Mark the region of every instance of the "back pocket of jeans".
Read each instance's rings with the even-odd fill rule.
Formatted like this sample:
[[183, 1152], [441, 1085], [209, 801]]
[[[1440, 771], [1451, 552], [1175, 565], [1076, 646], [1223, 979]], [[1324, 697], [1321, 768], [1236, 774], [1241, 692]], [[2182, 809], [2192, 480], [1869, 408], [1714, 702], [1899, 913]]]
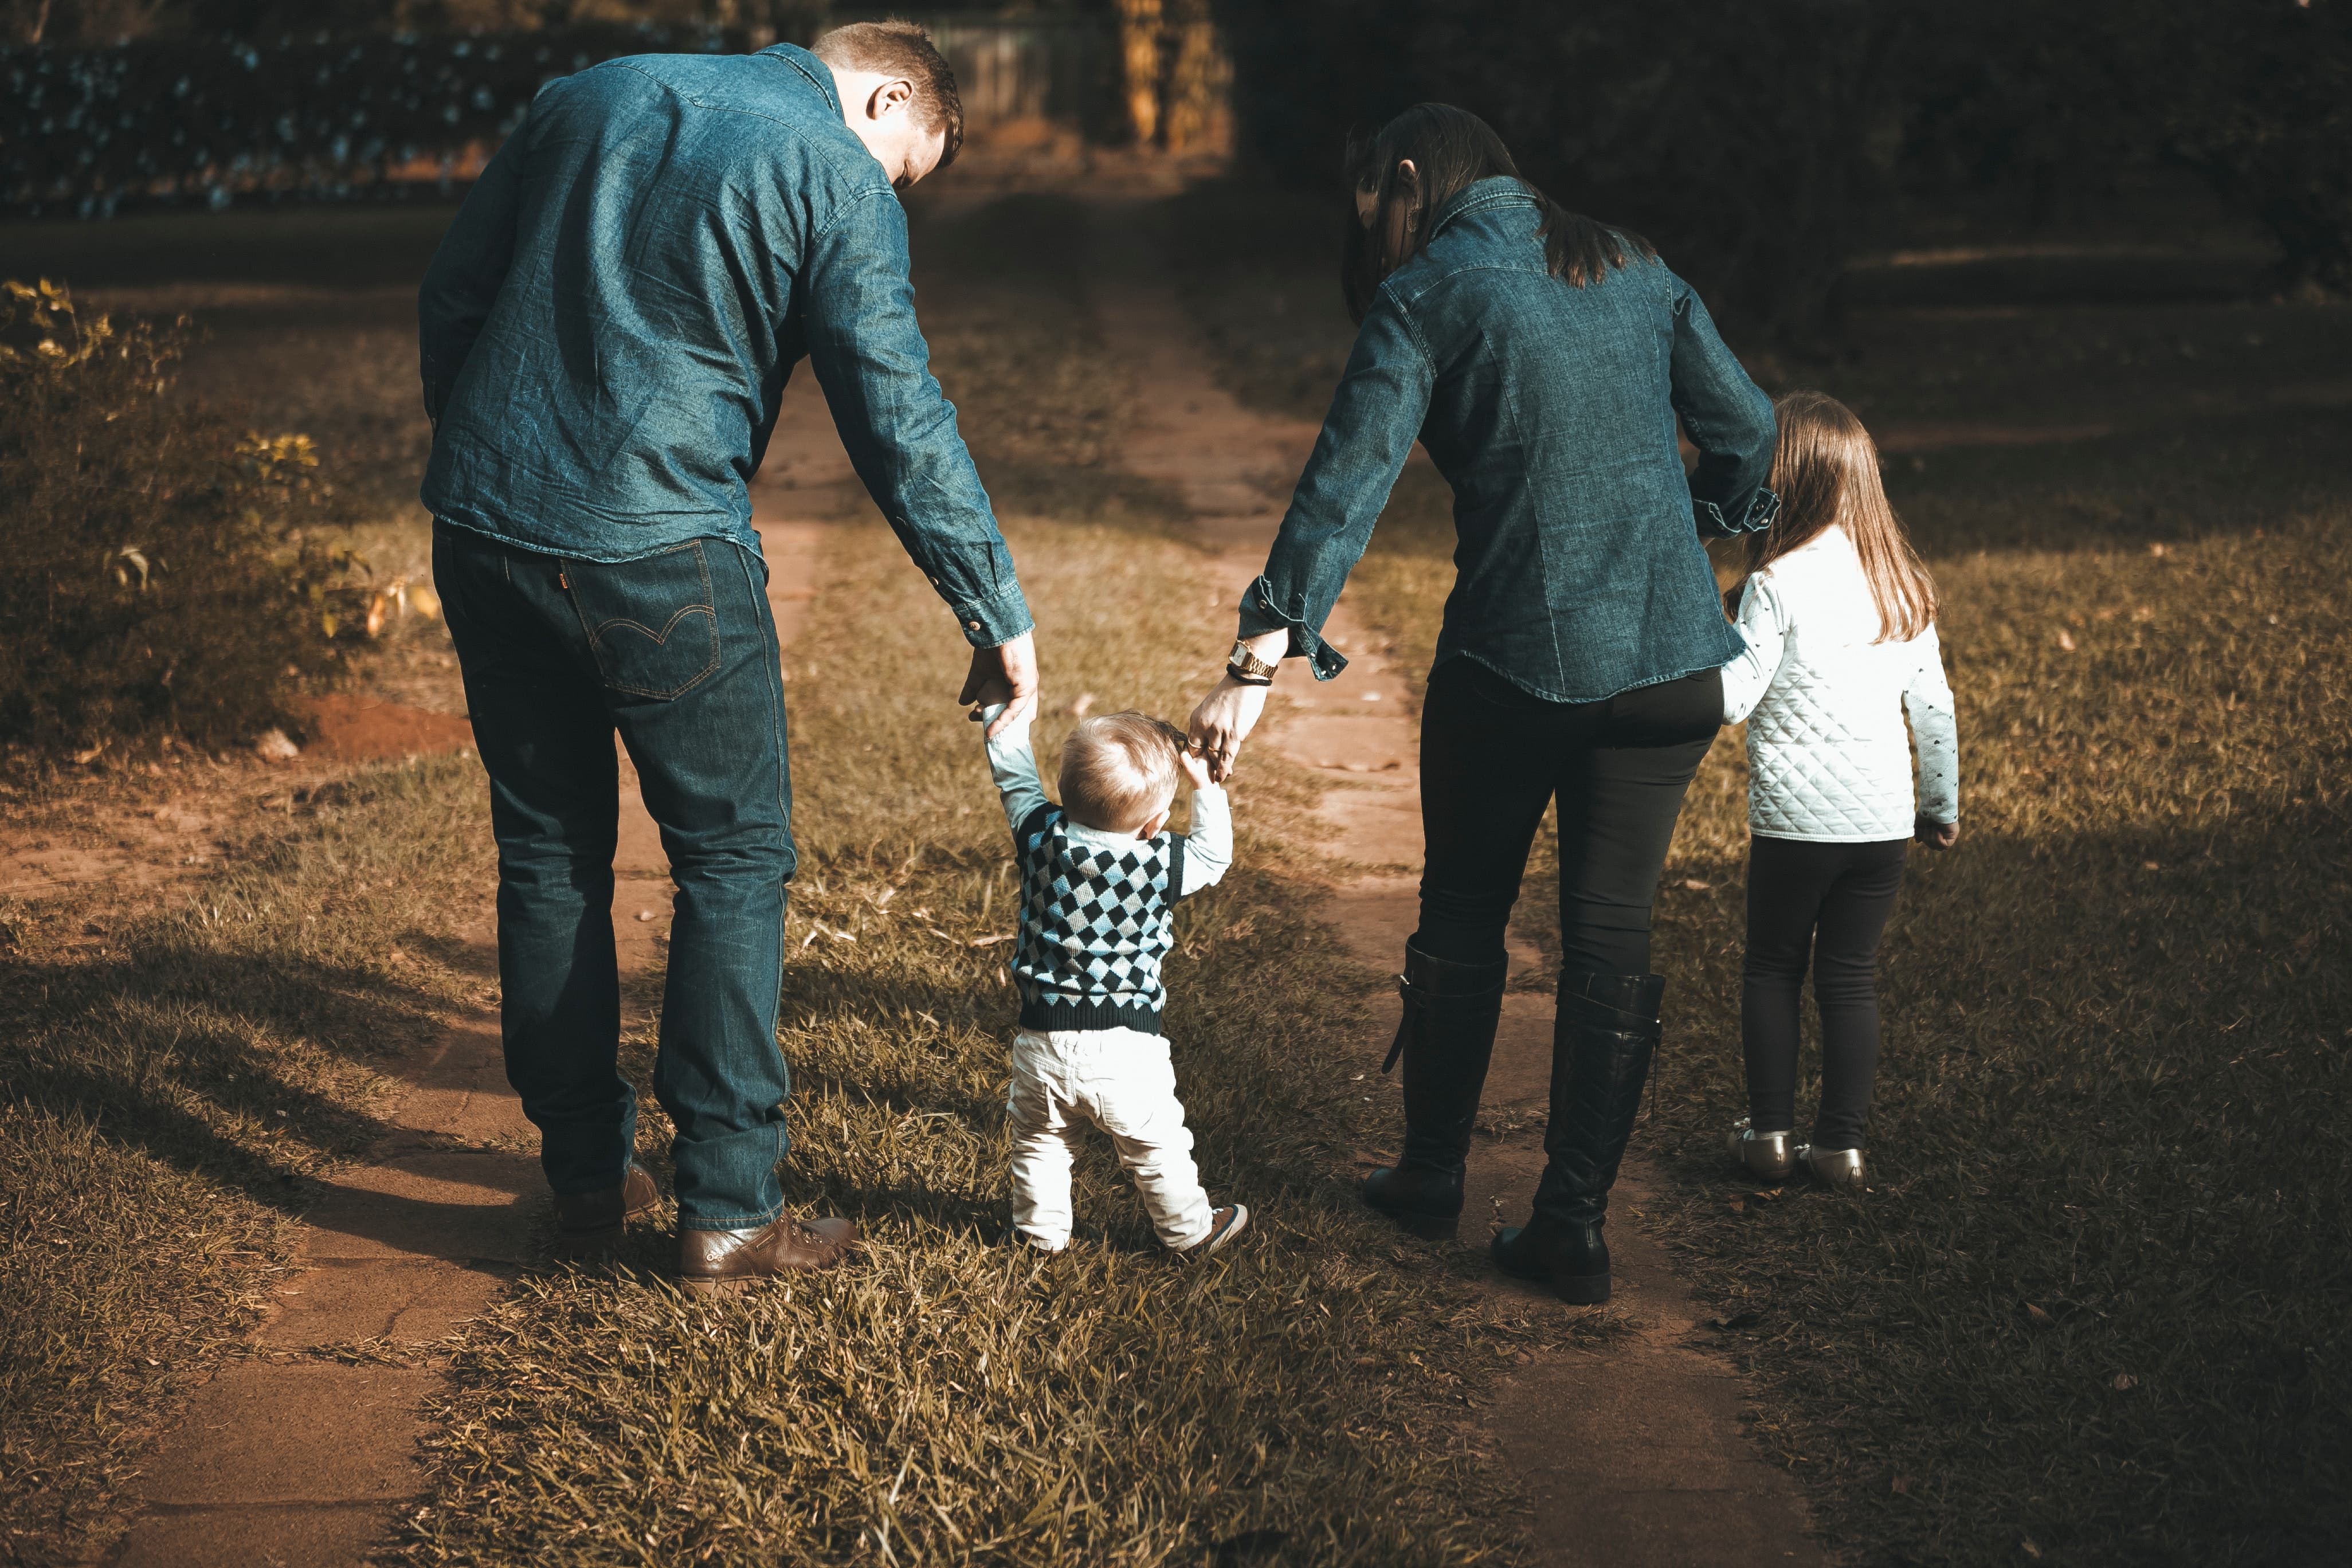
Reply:
[[566, 560], [563, 572], [604, 683], [612, 691], [662, 700], [680, 696], [718, 668], [720, 648], [710, 576], [702, 542], [691, 542], [651, 556], [613, 564]]

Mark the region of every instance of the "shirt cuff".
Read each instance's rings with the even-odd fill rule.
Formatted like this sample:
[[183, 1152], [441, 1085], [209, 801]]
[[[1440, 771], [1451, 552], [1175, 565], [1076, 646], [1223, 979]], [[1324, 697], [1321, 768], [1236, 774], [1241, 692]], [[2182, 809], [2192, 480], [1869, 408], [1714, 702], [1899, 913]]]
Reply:
[[1717, 536], [1730, 537], [1748, 532], [1759, 532], [1769, 529], [1776, 519], [1780, 504], [1780, 498], [1767, 488], [1759, 486], [1754, 489], [1736, 520], [1728, 517], [1717, 503], [1695, 499], [1694, 505], [1701, 523]]
[[1032, 629], [1034, 623], [1018, 583], [1014, 581], [991, 598], [964, 601], [949, 600], [966, 641], [976, 649], [999, 647]]
[[1245, 640], [1277, 629], [1287, 631], [1289, 639], [1285, 657], [1307, 658], [1318, 680], [1329, 680], [1344, 670], [1349, 661], [1305, 622], [1302, 603], [1297, 613], [1286, 612], [1276, 603], [1270, 579], [1261, 574], [1245, 592], [1239, 607], [1239, 636]]

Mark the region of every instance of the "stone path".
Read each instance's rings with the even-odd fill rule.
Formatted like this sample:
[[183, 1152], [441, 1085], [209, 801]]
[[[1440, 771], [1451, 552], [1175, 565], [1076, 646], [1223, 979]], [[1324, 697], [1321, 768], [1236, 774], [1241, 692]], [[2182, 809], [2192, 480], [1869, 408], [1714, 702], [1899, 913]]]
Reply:
[[[443, 1375], [435, 1347], [543, 1258], [550, 1204], [537, 1160], [537, 1138], [505, 1080], [494, 1010], [462, 1015], [440, 1041], [392, 1069], [401, 1085], [369, 1161], [319, 1184], [305, 1217], [298, 1265], [244, 1358], [230, 1362], [194, 1395], [180, 1424], [163, 1436], [143, 1466], [129, 1531], [101, 1560], [113, 1568], [338, 1568], [361, 1563], [389, 1537], [400, 1507], [422, 1495], [423, 1408]], [[787, 641], [805, 616], [823, 523], [849, 470], [813, 381], [803, 377], [791, 394], [757, 497], [779, 635]], [[671, 910], [667, 862], [625, 756], [614, 923], [624, 975], [659, 975]], [[480, 902], [451, 932], [465, 943], [469, 968], [496, 985], [491, 847], [485, 843]]]
[[[1697, 1342], [1699, 1309], [1640, 1223], [1648, 1185], [1637, 1152], [1618, 1188], [1610, 1226], [1618, 1307], [1641, 1328], [1601, 1351], [1557, 1346], [1533, 1353], [1505, 1381], [1481, 1422], [1512, 1472], [1529, 1512], [1530, 1563], [1620, 1568], [1732, 1568], [1823, 1563], [1799, 1488], [1761, 1457], [1743, 1431], [1744, 1383], [1727, 1361]], [[1139, 212], [1108, 201], [1095, 207], [1093, 284], [1109, 353], [1150, 391], [1144, 420], [1123, 447], [1130, 470], [1180, 489], [1233, 604], [1261, 569], [1289, 491], [1317, 434], [1313, 426], [1244, 409], [1218, 385]], [[1417, 870], [1422, 847], [1417, 784], [1418, 731], [1406, 689], [1343, 599], [1327, 631], [1351, 661], [1340, 679], [1318, 685], [1296, 661], [1286, 665], [1259, 740], [1331, 779], [1321, 808], [1336, 830], [1333, 852], [1365, 868], [1334, 888], [1330, 913], [1384, 1016], [1362, 1047], [1367, 1081], [1393, 1100], [1394, 1086], [1376, 1076], [1398, 1009], [1392, 978], [1417, 919]], [[1462, 1244], [1483, 1247], [1495, 1226], [1521, 1223], [1543, 1160], [1539, 1135], [1548, 1098], [1552, 1008], [1548, 995], [1509, 993], [1481, 1123], [1525, 1130], [1474, 1143]], [[1515, 973], [1535, 965], [1535, 950], [1513, 939]], [[1498, 1292], [1529, 1289], [1494, 1275]], [[1222, 648], [1203, 646], [1204, 672]]]

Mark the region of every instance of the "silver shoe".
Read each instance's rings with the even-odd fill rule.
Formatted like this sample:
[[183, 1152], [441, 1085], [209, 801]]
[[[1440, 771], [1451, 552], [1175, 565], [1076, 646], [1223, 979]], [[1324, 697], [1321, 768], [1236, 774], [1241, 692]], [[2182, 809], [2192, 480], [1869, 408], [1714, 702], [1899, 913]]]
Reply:
[[1818, 1179], [1831, 1186], [1859, 1191], [1864, 1187], [1865, 1180], [1864, 1152], [1859, 1149], [1835, 1150], [1818, 1150], [1808, 1144], [1797, 1146], [1793, 1156]]
[[1778, 1182], [1787, 1179], [1794, 1166], [1787, 1131], [1762, 1132], [1753, 1130], [1748, 1118], [1741, 1118], [1731, 1129], [1727, 1142], [1730, 1157], [1753, 1175], [1767, 1181]]

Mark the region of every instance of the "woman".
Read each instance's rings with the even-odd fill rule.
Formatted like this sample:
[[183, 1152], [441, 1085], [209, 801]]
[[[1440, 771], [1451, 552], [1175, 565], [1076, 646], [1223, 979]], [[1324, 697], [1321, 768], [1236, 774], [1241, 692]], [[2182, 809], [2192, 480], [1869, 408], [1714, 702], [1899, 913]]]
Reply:
[[[1403, 1019], [1389, 1065], [1402, 1058], [1406, 1129], [1401, 1161], [1365, 1182], [1364, 1201], [1418, 1235], [1454, 1235], [1462, 1205], [1464, 1163], [1494, 1040], [1507, 964], [1503, 934], [1546, 805], [1559, 800], [1562, 946], [1545, 1169], [1528, 1225], [1499, 1233], [1493, 1256], [1507, 1272], [1549, 1281], [1568, 1301], [1605, 1301], [1610, 1281], [1601, 1220], [1658, 1039], [1664, 978], [1649, 973], [1651, 906], [1683, 796], [1722, 719], [1721, 666], [1742, 650], [1722, 613], [1700, 537], [1767, 527], [1777, 505], [1764, 485], [1775, 439], [1771, 405], [1725, 347], [1696, 294], [1640, 238], [1566, 211], [1523, 180], [1492, 129], [1461, 109], [1430, 103], [1384, 126], [1353, 162], [1358, 225], [1349, 237], [1342, 283], [1360, 336], [1263, 574], [1246, 592], [1227, 676], [1192, 714], [1191, 738], [1222, 778], [1260, 714], [1275, 659], [1302, 656], [1328, 680], [1346, 665], [1319, 632], [1417, 437], [1454, 490], [1457, 569], [1423, 708], [1421, 773], [1425, 846], [1420, 924], [1403, 956]], [[1676, 416], [1700, 457], [1687, 479], [1676, 446]]]

